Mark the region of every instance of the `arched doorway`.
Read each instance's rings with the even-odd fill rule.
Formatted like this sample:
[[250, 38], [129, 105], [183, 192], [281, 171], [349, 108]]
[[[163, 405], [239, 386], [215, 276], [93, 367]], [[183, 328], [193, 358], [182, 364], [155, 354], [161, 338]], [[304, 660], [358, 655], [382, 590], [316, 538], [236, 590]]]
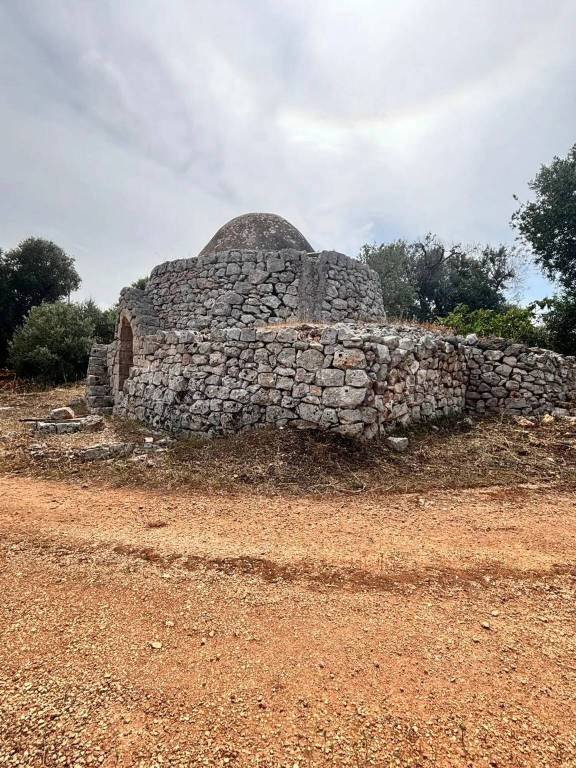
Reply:
[[119, 367], [118, 390], [122, 391], [125, 380], [128, 378], [129, 372], [133, 364], [133, 332], [129, 322], [124, 316], [121, 319], [119, 334]]

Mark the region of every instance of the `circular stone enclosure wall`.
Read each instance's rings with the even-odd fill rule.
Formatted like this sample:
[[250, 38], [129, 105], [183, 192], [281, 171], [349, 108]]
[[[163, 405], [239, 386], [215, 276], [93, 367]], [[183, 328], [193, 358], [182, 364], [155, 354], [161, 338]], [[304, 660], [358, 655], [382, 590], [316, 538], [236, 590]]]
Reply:
[[335, 252], [308, 253], [289, 249], [279, 251], [235, 250], [206, 254], [196, 258], [167, 262], [158, 266], [152, 272], [144, 293], [163, 328], [176, 330], [214, 328], [233, 326], [245, 327], [295, 321], [332, 322], [347, 320], [373, 321], [385, 318], [379, 276], [367, 266], [356, 260]]

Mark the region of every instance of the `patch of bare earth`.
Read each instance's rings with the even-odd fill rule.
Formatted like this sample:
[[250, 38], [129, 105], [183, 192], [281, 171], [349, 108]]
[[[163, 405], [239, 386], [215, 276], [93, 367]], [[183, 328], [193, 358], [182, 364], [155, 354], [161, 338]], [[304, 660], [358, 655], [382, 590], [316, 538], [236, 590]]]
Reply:
[[[301, 768], [328, 766], [576, 766], [576, 518], [571, 429], [558, 423], [523, 430], [512, 423], [487, 422], [413, 434], [410, 453], [390, 456], [379, 446], [352, 447], [283, 431], [277, 438], [261, 434], [174, 448], [151, 463], [29, 460], [30, 429], [17, 420], [37, 407], [39, 416], [57, 397], [42, 392], [14, 412], [0, 412], [4, 452], [0, 485], [0, 766], [239, 766]], [[102, 434], [54, 437], [44, 442], [62, 457], [70, 445], [102, 441]], [[108, 422], [104, 434], [115, 438], [148, 434], [129, 425]], [[231, 475], [250, 471], [249, 480]]]

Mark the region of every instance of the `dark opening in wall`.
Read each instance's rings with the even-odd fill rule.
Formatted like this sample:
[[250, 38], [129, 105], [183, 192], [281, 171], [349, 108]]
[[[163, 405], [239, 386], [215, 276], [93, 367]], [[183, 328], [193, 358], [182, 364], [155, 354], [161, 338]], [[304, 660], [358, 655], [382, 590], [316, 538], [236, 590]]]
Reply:
[[128, 377], [130, 369], [133, 364], [133, 332], [129, 321], [124, 317], [122, 317], [120, 326], [119, 341], [119, 391], [122, 391], [124, 382]]

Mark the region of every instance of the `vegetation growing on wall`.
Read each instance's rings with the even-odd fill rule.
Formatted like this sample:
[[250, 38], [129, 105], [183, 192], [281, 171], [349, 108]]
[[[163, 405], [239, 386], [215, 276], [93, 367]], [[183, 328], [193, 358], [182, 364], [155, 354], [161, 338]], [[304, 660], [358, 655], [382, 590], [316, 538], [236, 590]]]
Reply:
[[524, 308], [515, 306], [509, 307], [501, 311], [490, 309], [472, 309], [465, 304], [461, 304], [445, 317], [439, 321], [452, 329], [455, 333], [463, 335], [472, 333], [482, 337], [501, 337], [533, 346], [546, 344], [546, 331], [538, 322], [535, 312], [535, 304]]

